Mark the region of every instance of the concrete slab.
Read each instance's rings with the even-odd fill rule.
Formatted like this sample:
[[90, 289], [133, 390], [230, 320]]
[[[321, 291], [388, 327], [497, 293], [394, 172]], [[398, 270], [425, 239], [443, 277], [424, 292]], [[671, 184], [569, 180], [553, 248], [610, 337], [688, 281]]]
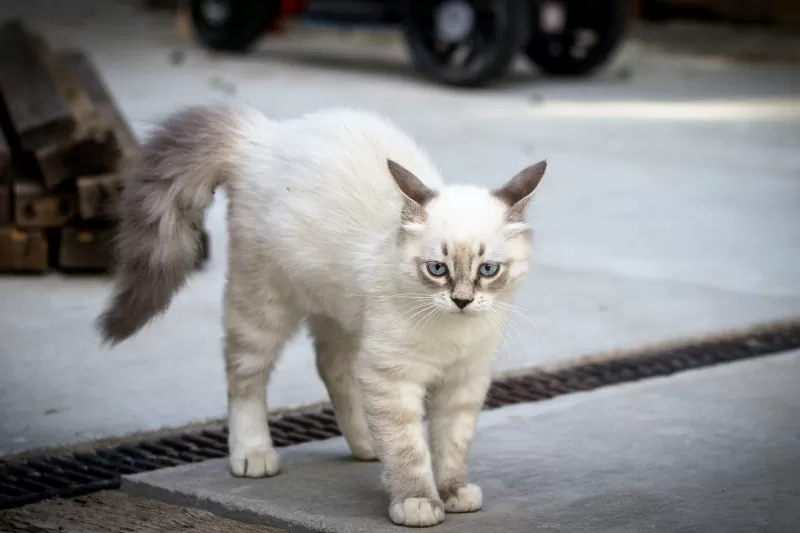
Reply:
[[[0, 0], [0, 14], [25, 17], [43, 31], [55, 46], [85, 47], [96, 61], [137, 134], [144, 136], [155, 121], [182, 104], [212, 101], [247, 102], [276, 117], [293, 116], [321, 106], [355, 104], [389, 114], [419, 138], [451, 179], [494, 185], [535, 159], [549, 158], [550, 170], [533, 214], [538, 244], [535, 269], [516, 301], [529, 318], [517, 317], [498, 356], [497, 373], [589, 354], [800, 316], [800, 179], [800, 78], [797, 67], [747, 66], [646, 52], [631, 40], [615, 66], [593, 79], [569, 81], [542, 80], [522, 62], [507, 83], [480, 91], [455, 91], [421, 81], [412, 71], [396, 33], [360, 38], [361, 33], [305, 32], [267, 40], [252, 54], [240, 57], [207, 53], [179, 36], [170, 17], [136, 11], [130, 2], [75, 0], [68, 2]], [[92, 325], [109, 290], [106, 280], [57, 276], [0, 278], [0, 455], [182, 425], [225, 415], [220, 316], [226, 257], [224, 194], [207, 214], [213, 250], [208, 270], [195, 276], [163, 319], [113, 351], [100, 346]], [[291, 408], [327, 399], [316, 375], [309, 341], [302, 336], [289, 347], [272, 380], [269, 397], [271, 408]], [[620, 61], [631, 76], [617, 75]]]
[[[757, 359], [563, 397], [547, 402], [512, 406], [483, 414], [471, 459], [472, 481], [482, 486], [486, 500], [483, 511], [467, 515], [450, 515], [434, 531], [527, 533], [553, 531], [631, 532], [786, 533], [795, 532], [800, 521], [800, 401], [796, 383], [800, 370], [800, 351]], [[229, 476], [224, 459], [130, 477], [123, 481], [124, 490], [172, 503], [198, 506], [227, 517], [284, 528], [296, 533], [374, 533], [402, 531], [388, 522], [384, 496], [379, 490], [379, 465], [347, 461], [344, 441], [339, 439], [284, 448], [285, 471], [274, 479], [239, 480]]]

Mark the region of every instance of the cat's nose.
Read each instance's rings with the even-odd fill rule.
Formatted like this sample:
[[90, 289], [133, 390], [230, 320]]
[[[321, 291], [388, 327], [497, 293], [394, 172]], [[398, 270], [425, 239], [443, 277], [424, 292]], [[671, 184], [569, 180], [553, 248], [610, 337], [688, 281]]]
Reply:
[[457, 307], [463, 310], [467, 305], [473, 301], [473, 299], [451, 298]]

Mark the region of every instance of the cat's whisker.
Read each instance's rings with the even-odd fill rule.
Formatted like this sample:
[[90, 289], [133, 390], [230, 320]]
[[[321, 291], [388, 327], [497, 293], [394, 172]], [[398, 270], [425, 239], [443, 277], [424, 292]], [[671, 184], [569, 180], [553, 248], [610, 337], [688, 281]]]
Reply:
[[496, 310], [490, 309], [486, 316], [487, 320], [492, 328], [498, 335], [500, 339], [501, 345], [504, 345], [506, 349], [506, 354], [509, 359], [511, 358], [511, 353], [510, 348], [505, 338], [505, 334], [503, 330], [502, 323], [498, 321], [498, 316], [502, 322], [502, 319], [502, 318]]
[[503, 309], [511, 312], [520, 317], [524, 319], [537, 331], [543, 342], [546, 348], [549, 350], [549, 346], [547, 342], [545, 337], [542, 332], [530, 316], [528, 316], [523, 308], [521, 308], [512, 304], [508, 304], [504, 302], [495, 301], [494, 304]]
[[525, 338], [519, 326], [513, 320], [510, 316], [508, 322], [509, 329], [519, 340], [520, 347], [523, 352], [526, 359], [531, 358], [532, 355], [530, 349], [530, 345], [525, 340]]
[[414, 318], [422, 313], [427, 311], [431, 309], [435, 309], [435, 305], [431, 304], [429, 304], [429, 305], [423, 308], [422, 310], [418, 311], [409, 317], [407, 317], [407, 321], [412, 321]]
[[489, 309], [487, 313], [485, 313], [486, 318], [495, 331], [496, 332], [502, 331], [502, 329], [499, 330], [497, 329], [498, 325], [496, 321], [495, 320], [495, 311], [494, 313], [492, 309]]
[[415, 304], [408, 309], [406, 309], [401, 313], [398, 316], [394, 317], [394, 323], [398, 323], [402, 321], [408, 321], [414, 316], [421, 312], [423, 312], [428, 309], [429, 305], [427, 304]]
[[419, 293], [396, 294], [392, 295], [371, 295], [367, 293], [346, 293], [342, 296], [354, 296], [367, 298], [379, 301], [383, 300], [406, 299], [427, 299], [431, 298], [431, 295]]
[[[418, 329], [420, 324], [422, 320], [428, 316], [434, 310], [432, 305], [423, 309], [419, 312], [410, 317], [408, 317], [408, 321], [412, 323], [410, 327], [413, 329]], [[419, 316], [419, 318], [414, 319]]]
[[418, 303], [413, 303], [409, 309], [405, 309], [397, 318], [398, 321], [405, 318], [410, 319], [414, 317], [411, 317], [406, 316], [416, 311], [421, 310], [419, 309], [425, 310], [434, 305], [431, 303], [424, 303], [416, 302]]
[[436, 319], [441, 313], [439, 309], [434, 306], [434, 308], [432, 312], [431, 312], [419, 323], [418, 328], [422, 329], [426, 324], [432, 320]]
[[509, 343], [504, 334], [503, 335], [501, 331], [501, 346], [505, 347], [505, 354], [508, 360], [511, 360], [513, 356], [512, 355], [511, 347]]

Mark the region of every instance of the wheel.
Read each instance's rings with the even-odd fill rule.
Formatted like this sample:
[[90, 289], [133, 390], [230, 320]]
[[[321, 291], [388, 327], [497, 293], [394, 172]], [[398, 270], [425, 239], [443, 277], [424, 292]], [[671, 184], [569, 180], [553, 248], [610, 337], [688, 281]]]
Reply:
[[235, 52], [243, 52], [250, 48], [257, 40], [266, 27], [280, 15], [280, 0], [189, 0], [191, 17], [198, 40], [206, 47], [216, 50]]
[[504, 75], [515, 55], [527, 41], [530, 26], [528, 0], [407, 0], [404, 18], [404, 30], [407, 43], [415, 67], [426, 76], [441, 83], [457, 86], [481, 86]]
[[627, 29], [627, 3], [623, 0], [536, 0], [532, 5], [531, 19], [532, 23], [531, 37], [525, 48], [526, 56], [547, 74], [558, 76], [577, 76], [588, 75], [608, 60], [621, 42]]

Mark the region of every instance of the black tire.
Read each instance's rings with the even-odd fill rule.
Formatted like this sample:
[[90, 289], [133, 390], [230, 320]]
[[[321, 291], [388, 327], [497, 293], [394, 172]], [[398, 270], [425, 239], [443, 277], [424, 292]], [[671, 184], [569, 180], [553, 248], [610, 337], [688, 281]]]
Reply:
[[[280, 15], [280, 0], [189, 0], [191, 16], [197, 39], [205, 46], [214, 50], [233, 52], [245, 52], [253, 46], [267, 26]], [[210, 4], [218, 4], [224, 11], [223, 15], [213, 16], [209, 11]]]
[[[415, 68], [428, 78], [446, 85], [466, 87], [476, 87], [485, 85], [505, 75], [514, 57], [528, 39], [529, 29], [529, 0], [496, 0], [492, 2], [473, 0], [467, 1], [477, 12], [474, 26], [468, 35], [460, 41], [454, 41], [447, 44], [448, 51], [437, 50], [434, 22], [434, 11], [445, 0], [406, 0], [403, 27], [408, 48]], [[465, 45], [471, 47], [463, 65], [455, 66], [449, 63], [458, 48]]]
[[[544, 3], [539, 0], [534, 0], [531, 5], [531, 37], [525, 48], [527, 57], [545, 73], [554, 76], [583, 76], [588, 75], [607, 62], [621, 43], [626, 34], [628, 22], [628, 4], [623, 0], [560, 0], [561, 4], [566, 4], [566, 18], [564, 31], [556, 35], [546, 35], [541, 28], [539, 7]], [[578, 56], [570, 54], [570, 48], [574, 46], [580, 30], [591, 30], [597, 39], [584, 55]]]

